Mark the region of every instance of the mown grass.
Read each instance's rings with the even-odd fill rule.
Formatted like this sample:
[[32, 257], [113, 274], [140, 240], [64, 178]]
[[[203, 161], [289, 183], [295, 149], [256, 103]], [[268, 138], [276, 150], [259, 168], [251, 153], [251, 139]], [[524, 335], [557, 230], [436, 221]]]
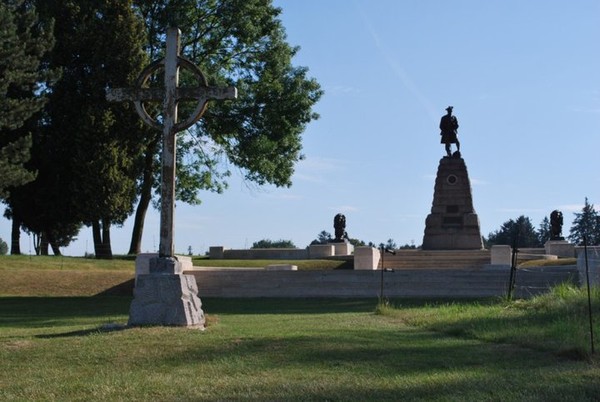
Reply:
[[554, 266], [577, 265], [577, 258], [560, 258], [553, 260], [546, 259], [525, 261], [519, 264], [519, 267], [525, 268], [526, 267], [535, 267]]
[[135, 265], [134, 259], [129, 256], [117, 256], [111, 260], [100, 260], [92, 258], [57, 256], [30, 256], [20, 255], [18, 256], [6, 255], [0, 257], [0, 271], [9, 271], [16, 270], [20, 271], [27, 269], [38, 271], [50, 270], [54, 271], [58, 270], [67, 271], [126, 271], [133, 272]]
[[[114, 400], [118, 401], [311, 400], [386, 401], [409, 400], [455, 401], [595, 401], [600, 393], [600, 367], [597, 357], [590, 357], [586, 347], [586, 333], [580, 333], [580, 317], [585, 321], [586, 297], [579, 289], [563, 286], [546, 295], [527, 301], [506, 302], [501, 300], [459, 301], [425, 301], [395, 300], [383, 305], [372, 299], [202, 299], [208, 325], [205, 331], [161, 327], [125, 328], [131, 297], [113, 296], [75, 297], [8, 296], [0, 291], [0, 400]], [[84, 287], [59, 275], [52, 280], [53, 286], [70, 294]], [[71, 269], [70, 274], [84, 274], [90, 271]], [[594, 295], [595, 309], [600, 303], [597, 290]], [[565, 316], [571, 319], [570, 323], [557, 325]], [[39, 273], [62, 271], [40, 268]], [[116, 275], [122, 272], [106, 269]], [[16, 271], [0, 270], [16, 275]]]
[[[489, 300], [484, 302], [462, 301], [429, 303], [425, 305], [414, 306], [406, 305], [401, 302], [379, 304], [377, 312], [397, 319], [403, 323], [421, 328], [445, 333], [450, 335], [476, 339], [487, 342], [516, 344], [520, 346], [547, 351], [574, 358], [591, 358], [591, 351], [588, 300], [586, 291], [570, 284], [563, 284], [554, 288], [548, 293], [526, 300], [518, 300], [511, 302], [499, 300]], [[592, 316], [596, 317], [593, 328], [594, 333], [600, 336], [600, 289], [594, 288], [592, 292]]]
[[100, 260], [76, 257], [44, 256], [0, 256], [0, 295], [21, 296], [90, 296], [108, 292], [108, 293], [131, 294], [135, 268], [134, 261], [130, 259], [118, 258], [111, 260]]
[[[99, 294], [126, 295], [131, 295], [135, 270], [135, 263], [131, 256], [117, 256], [111, 260], [98, 260], [91, 258], [55, 256], [0, 256], [0, 295], [21, 296], [91, 296]], [[194, 265], [221, 267], [264, 267], [270, 264], [289, 264], [298, 265], [301, 270], [335, 269], [346, 269], [347, 262], [332, 260], [214, 260], [199, 258], [193, 258]]]
[[287, 400], [428, 400], [449, 401], [500, 400], [505, 401], [550, 400], [593, 401], [600, 394], [600, 369], [596, 363], [564, 358], [555, 354], [505, 343], [500, 344], [409, 326], [392, 316], [375, 314], [376, 300], [230, 300], [206, 299], [203, 306], [208, 318], [207, 331], [152, 327], [110, 331], [101, 329], [104, 324], [125, 322], [130, 299], [122, 297], [46, 298], [22, 298], [0, 298], [0, 357], [3, 363], [3, 374], [0, 378], [0, 399], [5, 400]]

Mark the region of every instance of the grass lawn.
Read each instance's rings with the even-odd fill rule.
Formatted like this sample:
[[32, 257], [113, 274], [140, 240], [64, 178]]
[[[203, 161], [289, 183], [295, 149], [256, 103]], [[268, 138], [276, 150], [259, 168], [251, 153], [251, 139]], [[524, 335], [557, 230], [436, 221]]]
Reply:
[[[589, 356], [584, 328], [587, 317], [582, 312], [582, 292], [565, 286], [547, 297], [509, 303], [498, 300], [474, 301], [421, 301], [393, 300], [388, 304], [378, 304], [377, 300], [315, 299], [202, 299], [208, 325], [205, 331], [158, 327], [114, 329], [113, 323], [126, 324], [131, 298], [122, 296], [69, 296], [86, 287], [57, 275], [51, 287], [56, 294], [62, 288], [68, 296], [34, 296], [30, 291], [21, 294], [0, 292], [0, 400], [84, 400], [161, 401], [184, 400], [204, 401], [223, 400], [329, 400], [548, 401], [595, 401], [600, 397], [600, 366], [597, 356]], [[121, 269], [87, 268], [109, 271], [119, 274]], [[594, 293], [594, 305], [600, 304], [600, 294]], [[60, 271], [41, 267], [36, 272]], [[572, 325], [556, 324], [566, 319]]]

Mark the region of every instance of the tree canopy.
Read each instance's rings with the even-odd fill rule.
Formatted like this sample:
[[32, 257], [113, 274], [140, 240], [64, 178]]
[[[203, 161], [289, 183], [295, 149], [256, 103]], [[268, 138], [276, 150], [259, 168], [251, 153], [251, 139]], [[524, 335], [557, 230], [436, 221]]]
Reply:
[[[311, 109], [323, 93], [315, 79], [307, 77], [308, 68], [294, 66], [291, 60], [299, 49], [286, 43], [285, 31], [278, 16], [282, 10], [272, 6], [272, 0], [159, 0], [147, 1], [135, 0], [135, 7], [146, 23], [148, 41], [147, 52], [153, 60], [163, 55], [166, 28], [175, 24], [182, 32], [182, 54], [200, 67], [211, 85], [237, 86], [239, 95], [235, 102], [212, 102], [199, 124], [179, 136], [176, 194], [178, 200], [194, 204], [200, 203], [200, 191], [210, 190], [220, 192], [226, 188], [231, 165], [238, 167], [246, 180], [262, 185], [290, 186], [295, 164], [302, 159], [301, 135], [310, 121], [318, 117]], [[140, 196], [129, 253], [139, 253], [144, 217], [153, 193], [159, 197], [159, 184], [157, 174], [159, 142], [150, 142], [146, 152], [144, 170], [140, 188]], [[185, 114], [185, 104], [180, 114]]]
[[594, 207], [594, 205], [589, 203], [586, 196], [584, 206], [580, 213], [574, 213], [575, 216], [568, 236], [569, 240], [577, 245], [583, 245], [584, 241], [584, 237], [586, 237], [588, 245], [600, 245], [600, 216]]
[[508, 245], [512, 246], [516, 244], [517, 247], [531, 247], [531, 248], [543, 246], [538, 233], [535, 229], [530, 220], [531, 219], [522, 215], [515, 219], [516, 220], [511, 219], [503, 224], [500, 229], [490, 233], [486, 242], [488, 247], [494, 245]]
[[0, 178], [0, 198], [7, 198], [10, 187], [17, 187], [35, 179], [35, 173], [24, 165], [30, 160], [31, 137], [27, 131], [21, 129], [27, 119], [40, 110], [45, 103], [48, 86], [56, 73], [42, 65], [42, 57], [53, 47], [52, 22], [40, 23], [36, 10], [32, 5], [23, 1], [12, 0], [0, 3], [0, 65]]
[[291, 240], [285, 240], [281, 239], [279, 240], [273, 241], [269, 239], [264, 239], [253, 243], [252, 249], [273, 248], [297, 248]]
[[[309, 122], [318, 116], [311, 110], [322, 94], [319, 84], [307, 75], [307, 68], [292, 65], [292, 59], [298, 50], [287, 43], [284, 29], [278, 17], [280, 10], [269, 0], [30, 0], [22, 4], [35, 5], [44, 24], [59, 20], [54, 32], [56, 45], [42, 60], [36, 71], [61, 69], [62, 79], [33, 90], [36, 96], [48, 91], [48, 102], [21, 127], [32, 132], [32, 157], [27, 167], [38, 172], [36, 179], [8, 197], [9, 214], [19, 225], [56, 245], [68, 244], [82, 224], [92, 226], [96, 255], [110, 255], [110, 226], [120, 224], [133, 212], [135, 201], [139, 199], [130, 252], [139, 252], [145, 213], [155, 195], [159, 194], [159, 174], [160, 132], [143, 127], [131, 104], [109, 104], [105, 99], [105, 89], [131, 86], [141, 70], [151, 61], [162, 57], [166, 28], [176, 24], [182, 32], [182, 54], [200, 67], [211, 85], [238, 87], [239, 98], [234, 102], [212, 102], [199, 124], [180, 134], [178, 143], [177, 200], [199, 204], [202, 190], [224, 191], [231, 166], [238, 167], [245, 180], [261, 185], [289, 186], [296, 162], [302, 159], [301, 135]], [[184, 116], [189, 105], [180, 102], [180, 116]], [[183, 84], [189, 78], [182, 74]]]
[[62, 77], [53, 84], [43, 111], [31, 124], [33, 132], [33, 153], [32, 164], [39, 172], [36, 180], [13, 194], [9, 201], [11, 213], [21, 221], [26, 229], [56, 245], [62, 245], [71, 240], [82, 223], [92, 226], [96, 256], [111, 256], [109, 231], [110, 225], [122, 223], [132, 211], [136, 196], [136, 180], [140, 173], [140, 160], [146, 141], [139, 120], [127, 107], [108, 103], [105, 99], [105, 88], [131, 85], [146, 61], [142, 47], [144, 40], [143, 23], [133, 12], [131, 1], [87, 0], [39, 0], [37, 5], [41, 18], [47, 21], [61, 19], [54, 31], [56, 45], [44, 60], [48, 65], [62, 71]]

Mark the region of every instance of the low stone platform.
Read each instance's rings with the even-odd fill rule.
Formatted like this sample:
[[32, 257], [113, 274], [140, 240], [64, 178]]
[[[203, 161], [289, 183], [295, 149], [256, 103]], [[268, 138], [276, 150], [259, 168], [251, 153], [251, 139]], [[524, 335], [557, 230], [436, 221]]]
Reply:
[[[199, 297], [244, 298], [271, 297], [276, 298], [328, 298], [332, 297], [355, 298], [375, 298], [380, 296], [382, 274], [381, 270], [362, 271], [342, 270], [314, 271], [276, 271], [237, 269], [203, 269], [185, 272], [196, 276]], [[507, 267], [497, 267], [493, 269], [470, 270], [460, 269], [406, 269], [383, 273], [384, 296], [390, 298], [466, 298], [499, 297], [506, 295], [510, 272]], [[573, 266], [564, 266], [521, 270], [517, 272], [515, 292], [516, 297], [527, 297], [544, 292], [554, 285], [567, 281], [579, 282], [577, 268]]]

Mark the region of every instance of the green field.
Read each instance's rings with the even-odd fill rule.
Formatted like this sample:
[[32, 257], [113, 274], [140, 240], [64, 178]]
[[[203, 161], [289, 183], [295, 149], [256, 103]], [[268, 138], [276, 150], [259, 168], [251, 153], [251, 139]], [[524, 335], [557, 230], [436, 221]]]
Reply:
[[[373, 300], [318, 299], [202, 299], [207, 319], [206, 331], [161, 327], [125, 328], [131, 296], [107, 296], [103, 284], [85, 285], [92, 277], [132, 275], [132, 266], [117, 266], [106, 262], [57, 266], [59, 259], [32, 259], [28, 271], [41, 275], [45, 284], [7, 292], [6, 278], [22, 275], [8, 257], [0, 257], [0, 356], [2, 363], [0, 379], [0, 400], [17, 400], [202, 401], [225, 400], [328, 400], [549, 401], [595, 401], [600, 395], [600, 360], [590, 353], [586, 293], [566, 285], [536, 299], [507, 303], [500, 300], [459, 301], [423, 301], [393, 300], [386, 304]], [[600, 316], [600, 291], [593, 292], [595, 315]]]

